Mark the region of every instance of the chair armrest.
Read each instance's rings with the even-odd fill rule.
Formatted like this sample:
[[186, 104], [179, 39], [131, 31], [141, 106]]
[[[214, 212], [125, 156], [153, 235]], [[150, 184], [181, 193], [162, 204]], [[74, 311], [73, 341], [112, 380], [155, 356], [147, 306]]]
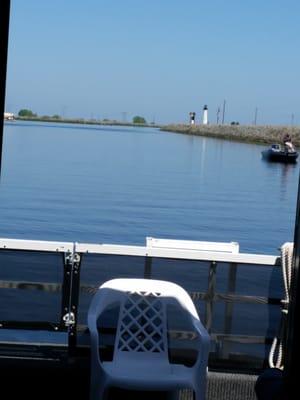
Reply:
[[93, 350], [92, 352], [92, 356], [95, 357], [99, 364], [101, 364], [101, 361], [99, 355], [100, 337], [97, 326], [97, 321], [99, 317], [105, 310], [111, 304], [121, 301], [120, 292], [112, 289], [106, 288], [101, 288], [94, 296], [91, 302], [88, 312], [88, 316], [87, 321], [90, 334], [91, 346]]
[[202, 324], [200, 320], [194, 319], [193, 321], [193, 325], [199, 336], [199, 346], [198, 350], [197, 360], [195, 365], [203, 364], [204, 361], [206, 365], [207, 367], [208, 360], [208, 356], [210, 348], [210, 344], [211, 340], [209, 335], [206, 329]]

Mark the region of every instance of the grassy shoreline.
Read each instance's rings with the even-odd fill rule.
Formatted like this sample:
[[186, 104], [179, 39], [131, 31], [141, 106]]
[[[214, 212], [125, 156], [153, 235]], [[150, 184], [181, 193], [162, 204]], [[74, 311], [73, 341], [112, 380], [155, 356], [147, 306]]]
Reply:
[[168, 125], [161, 127], [161, 130], [171, 132], [192, 135], [210, 137], [234, 141], [259, 144], [263, 144], [282, 143], [283, 134], [289, 133], [295, 146], [300, 146], [300, 127], [276, 126], [259, 126], [227, 125], [205, 125], [194, 126], [188, 125]]
[[20, 121], [42, 122], [49, 123], [65, 123], [104, 126], [144, 127], [158, 128], [162, 131], [199, 136], [217, 138], [227, 140], [258, 144], [264, 144], [281, 143], [284, 134], [289, 133], [295, 146], [300, 147], [300, 127], [280, 126], [260, 126], [226, 125], [202, 125], [172, 124], [167, 125], [147, 124], [141, 124], [126, 122], [122, 122], [114, 120], [92, 120], [76, 118], [50, 118], [40, 117], [16, 117], [15, 120]]

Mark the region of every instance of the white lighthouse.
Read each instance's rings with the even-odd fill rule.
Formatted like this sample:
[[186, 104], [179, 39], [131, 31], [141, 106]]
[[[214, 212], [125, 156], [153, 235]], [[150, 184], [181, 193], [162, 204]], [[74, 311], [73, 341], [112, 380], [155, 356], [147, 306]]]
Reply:
[[203, 112], [203, 125], [207, 125], [208, 123], [208, 109], [207, 105], [204, 105]]

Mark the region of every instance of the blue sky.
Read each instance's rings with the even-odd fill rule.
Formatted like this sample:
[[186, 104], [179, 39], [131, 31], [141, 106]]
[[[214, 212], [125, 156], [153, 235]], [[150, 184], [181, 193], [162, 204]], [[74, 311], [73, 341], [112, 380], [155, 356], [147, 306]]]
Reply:
[[216, 122], [216, 111], [226, 98], [226, 122], [237, 121], [244, 124], [252, 124], [256, 106], [258, 109], [257, 122], [261, 124], [290, 124], [294, 113], [294, 124], [300, 124], [300, 84], [299, 80], [300, 62], [300, 2], [292, 0], [283, 1], [271, 0], [260, 1], [182, 0], [84, 0], [63, 1], [59, 0], [12, 0], [7, 89], [6, 110], [16, 112], [21, 108], [29, 108], [41, 115], [59, 114], [68, 117], [130, 119], [135, 115], [142, 115], [148, 120], [163, 123], [188, 121], [188, 111], [196, 111], [197, 123], [201, 117], [203, 105], [208, 104], [210, 123]]

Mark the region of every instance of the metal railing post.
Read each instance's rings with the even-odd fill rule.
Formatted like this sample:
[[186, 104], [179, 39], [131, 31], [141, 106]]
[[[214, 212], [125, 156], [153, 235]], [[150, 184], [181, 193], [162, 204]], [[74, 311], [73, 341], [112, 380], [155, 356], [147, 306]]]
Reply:
[[80, 276], [81, 258], [78, 253], [74, 253], [72, 265], [71, 285], [70, 302], [69, 314], [70, 316], [70, 322], [68, 331], [69, 337], [69, 352], [73, 352], [76, 348], [77, 342], [77, 331], [78, 309], [79, 302], [80, 284]]
[[66, 253], [64, 254], [63, 255], [63, 266], [64, 270], [63, 274], [62, 293], [61, 314], [60, 321], [60, 325], [61, 329], [66, 330], [67, 330], [67, 327], [65, 323], [65, 315], [68, 314], [69, 310], [70, 298], [71, 288], [72, 266], [71, 260], [72, 254], [70, 253]]
[[208, 283], [208, 288], [206, 296], [206, 308], [205, 323], [206, 329], [207, 329], [210, 334], [211, 332], [212, 322], [214, 303], [215, 299], [216, 277], [216, 273], [217, 263], [214, 261], [212, 261], [209, 268]]
[[150, 257], [146, 256], [145, 259], [144, 274], [144, 278], [147, 279], [151, 279], [152, 271], [152, 257]]
[[76, 348], [77, 342], [77, 328], [78, 306], [79, 302], [80, 282], [80, 274], [81, 258], [79, 254], [75, 252], [75, 244], [73, 251], [65, 255], [64, 266], [64, 279], [63, 284], [62, 305], [61, 326], [66, 328], [68, 332], [68, 347], [69, 353], [73, 353]]
[[[227, 335], [231, 333], [232, 325], [233, 313], [233, 309], [234, 305], [233, 301], [227, 300], [225, 304], [224, 327], [224, 334]], [[228, 277], [227, 294], [234, 294], [236, 289], [236, 284], [237, 266], [234, 262], [229, 265]], [[229, 347], [230, 345], [225, 340], [222, 345], [222, 357], [227, 359], [229, 351]]]

